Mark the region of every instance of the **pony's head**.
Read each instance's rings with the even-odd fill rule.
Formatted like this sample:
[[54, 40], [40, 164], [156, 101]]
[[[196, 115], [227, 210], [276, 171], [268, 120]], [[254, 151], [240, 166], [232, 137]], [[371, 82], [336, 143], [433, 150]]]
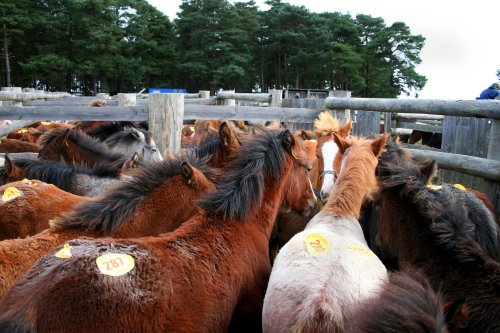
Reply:
[[315, 206], [317, 199], [314, 193], [309, 174], [312, 170], [312, 163], [310, 159], [311, 155], [311, 149], [306, 150], [304, 142], [295, 136], [293, 136], [288, 130], [283, 133], [283, 143], [287, 151], [292, 155], [294, 163], [293, 162], [292, 176], [288, 182], [283, 204], [284, 208], [289, 208], [306, 216], [307, 216], [311, 213]]
[[318, 119], [314, 121], [314, 126], [318, 141], [316, 151], [318, 162], [318, 167], [319, 177], [318, 186], [321, 186], [320, 196], [322, 200], [326, 200], [331, 192], [340, 169], [340, 164], [341, 156], [338, 155], [339, 150], [334, 140], [333, 134], [335, 133], [342, 138], [348, 138], [352, 125], [352, 120], [342, 126], [338, 120], [329, 112], [323, 112], [318, 115]]
[[61, 159], [62, 150], [68, 147], [67, 140], [68, 135], [71, 129], [67, 128], [57, 128], [46, 132], [39, 137], [38, 143], [41, 148], [38, 156], [40, 159], [47, 160], [60, 161]]
[[163, 159], [158, 149], [152, 136], [148, 131], [138, 128], [126, 126], [122, 131], [116, 132], [103, 141], [114, 151], [126, 154], [141, 153], [141, 162], [152, 161], [161, 161]]
[[342, 156], [340, 168], [335, 186], [332, 193], [329, 198], [325, 208], [337, 216], [353, 215], [358, 220], [361, 207], [364, 202], [372, 199], [373, 195], [378, 189], [375, 174], [375, 168], [378, 162], [378, 157], [381, 154], [388, 137], [387, 132], [377, 138], [371, 139], [353, 137], [347, 140], [335, 133], [333, 135], [335, 142], [339, 149], [339, 155]]

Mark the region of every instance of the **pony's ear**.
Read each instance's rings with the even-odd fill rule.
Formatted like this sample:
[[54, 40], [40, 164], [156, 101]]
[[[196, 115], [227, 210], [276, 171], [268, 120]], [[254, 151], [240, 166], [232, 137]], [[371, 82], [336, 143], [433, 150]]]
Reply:
[[295, 142], [293, 136], [290, 131], [290, 130], [286, 129], [288, 130], [283, 131], [281, 135], [283, 144], [285, 148], [289, 153], [293, 155], [293, 153], [292, 151], [295, 144]]
[[426, 178], [425, 184], [430, 184], [431, 178], [436, 174], [437, 170], [437, 162], [434, 160], [427, 162], [421, 164], [419, 168], [421, 172]]
[[350, 132], [352, 128], [352, 120], [349, 120], [346, 124], [339, 128], [337, 132], [339, 136], [344, 137], [342, 138], [346, 138], [348, 137]]
[[60, 135], [56, 138], [56, 144], [60, 146], [64, 145], [66, 142], [67, 137], [69, 133], [70, 129], [68, 128]]
[[35, 136], [39, 136], [43, 133], [35, 128], [31, 127], [30, 127], [28, 128], [27, 129], [29, 134]]
[[388, 133], [384, 133], [383, 135], [376, 139], [371, 143], [371, 146], [373, 154], [377, 157], [381, 154], [386, 143], [388, 139], [389, 135]]
[[10, 154], [6, 153], [4, 159], [4, 166], [7, 172], [10, 174], [12, 173], [13, 165], [12, 156], [11, 158]]
[[333, 132], [333, 138], [338, 147], [340, 152], [343, 154], [344, 154], [347, 149], [349, 146], [349, 145], [345, 138], [338, 135], [337, 133]]
[[226, 148], [230, 145], [231, 137], [231, 130], [228, 125], [227, 122], [224, 122], [220, 125], [219, 130], [219, 135], [222, 145]]
[[137, 152], [135, 152], [129, 160], [125, 161], [126, 162], [122, 165], [121, 172], [124, 173], [129, 170], [137, 167], [139, 163], [139, 153]]
[[140, 133], [137, 129], [132, 127], [131, 130], [131, 134], [135, 140], [137, 140], [141, 141], [141, 138]]
[[300, 134], [300, 137], [304, 140], [310, 140], [312, 139], [312, 135], [311, 135], [307, 132], [304, 130], [302, 130]]
[[184, 161], [181, 165], [181, 173], [184, 178], [189, 181], [192, 179], [193, 175], [194, 172], [192, 167], [189, 163]]
[[395, 143], [399, 143], [400, 142], [400, 138], [399, 134], [394, 137], [393, 138], [393, 142]]
[[470, 314], [470, 310], [469, 308], [463, 299], [458, 300], [450, 301], [443, 305], [443, 311], [445, 314], [446, 320], [449, 324], [450, 328], [454, 331], [460, 331], [465, 328], [469, 318]]

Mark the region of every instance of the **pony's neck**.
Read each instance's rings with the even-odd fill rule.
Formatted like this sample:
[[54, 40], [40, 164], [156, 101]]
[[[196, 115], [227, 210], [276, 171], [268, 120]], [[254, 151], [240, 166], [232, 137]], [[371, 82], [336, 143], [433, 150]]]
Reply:
[[279, 183], [275, 183], [271, 180], [266, 180], [266, 185], [261, 205], [257, 207], [251, 215], [259, 227], [263, 232], [269, 241], [271, 233], [285, 194], [285, 186], [286, 180], [292, 175], [290, 175], [292, 167], [288, 167], [285, 174], [282, 175]]

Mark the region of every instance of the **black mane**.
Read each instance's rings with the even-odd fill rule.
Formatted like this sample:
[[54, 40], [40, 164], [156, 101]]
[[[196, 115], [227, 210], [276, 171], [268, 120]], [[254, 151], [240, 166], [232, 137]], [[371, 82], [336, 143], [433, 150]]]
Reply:
[[253, 207], [259, 205], [263, 197], [264, 185], [264, 181], [266, 177], [270, 177], [273, 181], [278, 182], [281, 176], [280, 172], [287, 156], [281, 138], [283, 131], [273, 131], [266, 131], [260, 135], [247, 139], [242, 139], [242, 146], [239, 152], [239, 156], [232, 161], [228, 163], [227, 168], [221, 177], [218, 183], [217, 191], [208, 194], [205, 198], [198, 200], [198, 205], [210, 214], [218, 215], [223, 219], [229, 218], [242, 219], [246, 217], [251, 211]]
[[164, 183], [165, 181], [181, 172], [181, 164], [185, 161], [202, 172], [209, 178], [213, 177], [211, 174], [211, 169], [207, 167], [205, 162], [191, 155], [187, 154], [180, 158], [170, 158], [160, 162], [152, 162], [142, 167], [135, 169], [134, 175], [120, 183], [106, 192], [100, 197], [94, 201], [82, 203], [71, 212], [53, 221], [53, 225], [60, 228], [84, 228], [90, 230], [99, 230], [106, 235], [111, 235], [117, 231], [121, 226], [129, 222], [134, 212], [142, 200], [149, 194]]

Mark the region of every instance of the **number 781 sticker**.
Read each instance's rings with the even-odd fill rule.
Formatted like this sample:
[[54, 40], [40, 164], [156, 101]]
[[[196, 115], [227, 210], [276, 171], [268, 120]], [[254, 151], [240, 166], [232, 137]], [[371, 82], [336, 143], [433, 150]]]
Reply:
[[119, 276], [123, 275], [127, 273], [133, 269], [135, 265], [134, 258], [127, 254], [115, 254], [111, 253], [111, 254], [102, 255], [96, 259], [96, 264], [102, 274], [113, 276]]

